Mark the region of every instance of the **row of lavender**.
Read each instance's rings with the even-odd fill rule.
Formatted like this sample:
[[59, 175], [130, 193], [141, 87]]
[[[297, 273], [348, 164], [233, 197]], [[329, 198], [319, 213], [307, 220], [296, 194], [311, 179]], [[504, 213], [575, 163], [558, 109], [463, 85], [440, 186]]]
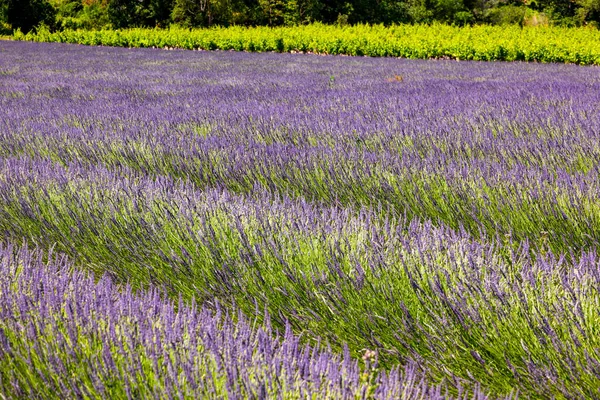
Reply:
[[347, 346], [349, 354], [357, 359], [374, 350], [383, 369], [408, 362], [418, 364], [436, 381], [447, 380], [452, 388], [484, 389], [506, 394], [516, 390], [529, 395], [594, 397], [600, 380], [597, 326], [600, 277], [600, 260], [595, 252], [573, 253], [569, 258], [531, 250], [527, 241], [519, 243], [509, 238], [497, 243], [483, 243], [467, 233], [428, 223], [409, 222], [375, 210], [350, 211], [256, 193], [251, 197], [240, 197], [223, 190], [196, 190], [192, 185], [175, 183], [169, 178], [149, 178], [129, 170], [89, 169], [73, 163], [66, 168], [44, 161], [8, 159], [0, 167], [0, 229], [16, 239], [30, 236], [40, 246], [70, 254], [78, 264], [136, 288], [163, 287], [166, 293], [188, 302], [194, 297], [207, 306], [218, 304], [304, 334], [306, 340], [325, 340], [338, 352]]
[[[455, 395], [465, 389], [475, 396], [520, 393], [528, 397], [599, 397], [598, 311], [599, 263], [595, 247], [600, 235], [598, 69], [569, 66], [416, 62], [289, 55], [173, 52], [75, 47], [49, 44], [3, 43], [0, 47], [0, 230], [7, 241], [25, 241], [69, 255], [77, 269], [86, 269], [143, 290], [156, 286], [187, 304], [194, 298], [205, 307], [238, 310], [252, 319], [300, 334], [304, 343], [326, 341], [338, 355], [346, 348], [353, 359], [376, 355], [379, 368], [392, 371], [390, 381], [369, 368], [357, 373], [367, 379], [350, 392], [318, 393], [332, 397], [354, 394], [396, 397], [403, 386], [402, 365], [418, 365], [430, 384], [442, 384]], [[36, 367], [20, 363], [21, 379], [36, 375]], [[427, 396], [434, 388], [417, 384], [414, 396]], [[252, 396], [240, 385], [225, 395]], [[125, 385], [123, 373], [113, 375], [113, 385]], [[271, 396], [288, 389], [270, 386]], [[294, 388], [289, 396], [305, 396]], [[185, 339], [174, 347], [187, 349]], [[175, 369], [157, 375], [172, 375]]]
[[[236, 398], [370, 398], [385, 399], [448, 398], [441, 387], [426, 386], [417, 366], [412, 365], [386, 373], [378, 371], [376, 358], [371, 355], [364, 370], [347, 353], [341, 358], [326, 350], [304, 345], [289, 329], [280, 335], [267, 325], [257, 328], [240, 316], [236, 322], [228, 315], [181, 303], [165, 300], [158, 290], [134, 295], [129, 287], [118, 287], [105, 277], [97, 281], [82, 272], [71, 272], [73, 266], [64, 256], [16, 247], [10, 244], [0, 247], [0, 392], [3, 398], [75, 399], [73, 398], [124, 399], [158, 398], [163, 399]], [[472, 398], [485, 398], [478, 391]]]
[[[548, 236], [553, 251], [595, 247], [600, 237], [599, 191], [600, 129], [600, 86], [596, 69], [565, 65], [495, 64], [332, 58], [288, 55], [168, 52], [77, 47], [68, 49], [52, 44], [10, 43], [4, 46], [3, 110], [0, 155], [41, 156], [63, 164], [71, 161], [112, 166], [124, 165], [153, 175], [167, 175], [189, 180], [199, 187], [223, 186], [235, 192], [247, 193], [260, 186], [272, 192], [352, 207], [383, 205], [408, 216], [442, 221], [454, 228], [464, 225], [471, 233], [484, 229], [488, 236], [510, 233], [518, 239]], [[38, 60], [30, 65], [20, 61], [29, 54]]]

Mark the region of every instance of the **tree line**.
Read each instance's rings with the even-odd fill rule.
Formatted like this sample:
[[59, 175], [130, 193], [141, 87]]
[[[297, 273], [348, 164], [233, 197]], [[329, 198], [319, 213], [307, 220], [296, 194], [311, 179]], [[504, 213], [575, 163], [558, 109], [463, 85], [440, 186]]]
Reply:
[[0, 0], [0, 19], [5, 30], [17, 29], [26, 32], [41, 24], [53, 29], [86, 29], [142, 27], [166, 27], [173, 24], [185, 27], [201, 27], [238, 25], [253, 26], [260, 25], [277, 26], [306, 24], [316, 22], [331, 24], [373, 24], [426, 23], [441, 22], [456, 25], [484, 23], [495, 24], [544, 25], [548, 24], [573, 26], [588, 25], [597, 26], [600, 19], [600, 0]]

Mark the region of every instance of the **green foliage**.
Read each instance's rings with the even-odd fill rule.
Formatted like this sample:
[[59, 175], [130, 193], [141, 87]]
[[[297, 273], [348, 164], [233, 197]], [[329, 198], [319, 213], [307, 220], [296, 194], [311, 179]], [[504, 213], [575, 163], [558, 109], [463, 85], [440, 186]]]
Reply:
[[7, 37], [11, 35], [12, 33], [12, 31], [8, 25], [1, 22], [0, 23], [0, 37], [5, 36], [3, 37]]
[[434, 16], [434, 14], [431, 8], [429, 0], [411, 0], [409, 3], [408, 13], [411, 20], [420, 23], [432, 23]]
[[56, 11], [48, 1], [44, 0], [0, 0], [0, 9], [2, 9], [6, 22], [11, 25], [13, 29], [19, 29], [24, 32], [29, 32], [35, 27], [40, 24], [44, 24], [52, 27], [55, 23]]
[[286, 13], [284, 17], [284, 21], [286, 25], [292, 25], [301, 24], [318, 21], [321, 9], [323, 8], [323, 4], [318, 1], [320, 0], [289, 0], [286, 5]]
[[173, 7], [173, 0], [149, 0], [149, 14], [147, 18], [147, 22], [151, 25], [160, 27], [165, 26], [170, 22], [170, 14]]
[[128, 0], [111, 0], [108, 5], [107, 11], [109, 16], [110, 21], [115, 28], [124, 28], [134, 24], [134, 15], [136, 11], [135, 6], [136, 1]]
[[[50, 4], [56, 9], [58, 20], [57, 27], [61, 29], [99, 29], [111, 26], [118, 29], [137, 27], [166, 27], [172, 23], [185, 28], [216, 26], [228, 27], [233, 25], [256, 26], [295, 26], [317, 22], [341, 25], [370, 24], [430, 24], [436, 22], [459, 26], [482, 23], [498, 25], [514, 24], [523, 25], [551, 24], [565, 26], [596, 26], [600, 19], [600, 0], [527, 0], [523, 2], [512, 0], [379, 0], [375, 2], [368, 0], [148, 0], [50, 0]], [[13, 18], [29, 19], [20, 29], [26, 31], [41, 22], [52, 27], [52, 19], [45, 14], [48, 9], [43, 6], [47, 0], [0, 0], [0, 20], [8, 4], [13, 4], [32, 5], [32, 9], [11, 14]]]
[[[462, 0], [436, 0], [433, 10], [434, 10], [435, 20], [442, 21], [447, 23], [451, 23], [456, 20], [455, 14], [467, 12], [464, 5]], [[468, 17], [467, 20], [468, 23]]]
[[600, 0], [577, 0], [576, 4], [580, 7], [576, 10], [576, 16], [579, 21], [583, 23], [590, 22], [596, 25], [600, 22]]
[[190, 27], [206, 25], [205, 10], [208, 0], [196, 1], [198, 0], [175, 0], [172, 15], [172, 21], [184, 27]]
[[323, 5], [319, 0], [258, 0], [259, 8], [261, 15], [259, 23], [271, 26], [282, 26], [280, 25], [292, 26], [317, 21], [318, 22]]
[[132, 26], [136, 26], [140, 27], [145, 26], [163, 26], [169, 23], [170, 17], [170, 11], [172, 7], [172, 0], [109, 0], [107, 10], [109, 20], [113, 27], [118, 29]]
[[56, 27], [59, 29], [95, 29], [110, 28], [110, 23], [107, 8], [105, 3], [97, 0], [87, 0], [83, 2], [80, 0], [51, 0], [51, 4], [57, 10], [57, 20]]
[[600, 31], [587, 28], [492, 26], [474, 26], [458, 27], [440, 24], [426, 25], [397, 25], [386, 27], [382, 25], [332, 26], [314, 24], [305, 26], [271, 28], [265, 27], [248, 28], [240, 27], [201, 29], [192, 30], [173, 27], [169, 29], [141, 29], [89, 31], [66, 30], [52, 33], [46, 30], [26, 34], [16, 33], [13, 38], [20, 40], [74, 43], [93, 45], [195, 49], [248, 51], [305, 52], [324, 54], [334, 54], [401, 57], [408, 58], [444, 58], [487, 61], [493, 60], [554, 62], [600, 65]]
[[62, 27], [65, 29], [71, 28], [72, 29], [101, 29], [110, 26], [110, 20], [106, 9], [95, 3], [88, 6], [85, 6], [78, 15], [78, 18], [74, 18], [70, 21], [76, 26], [70, 27], [66, 20], [62, 20]]
[[284, 18], [284, 12], [285, 4], [284, 0], [258, 0], [258, 1], [266, 23], [269, 26], [282, 25]]
[[499, 7], [490, 9], [486, 14], [486, 20], [491, 23], [495, 25], [523, 25], [527, 8], [523, 6], [509, 5]]
[[254, 9], [244, 0], [174, 0], [171, 16], [171, 21], [182, 27], [189, 28], [201, 26], [210, 26], [214, 25], [227, 26], [234, 24], [246, 24], [256, 18], [256, 10], [259, 5], [255, 5]]

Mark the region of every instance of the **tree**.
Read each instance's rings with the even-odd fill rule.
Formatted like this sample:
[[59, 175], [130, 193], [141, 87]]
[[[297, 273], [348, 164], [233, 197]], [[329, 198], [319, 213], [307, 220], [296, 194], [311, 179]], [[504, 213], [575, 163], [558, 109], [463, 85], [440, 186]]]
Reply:
[[137, 16], [137, 0], [110, 0], [108, 4], [107, 10], [110, 21], [114, 28], [119, 29], [139, 25], [139, 22]]
[[410, 22], [410, 17], [408, 11], [409, 7], [408, 3], [404, 1], [390, 0], [382, 0], [379, 4], [380, 8], [379, 19], [377, 22], [386, 24], [397, 23], [406, 23]]
[[275, 26], [282, 25], [284, 21], [285, 9], [285, 0], [258, 0], [263, 13], [264, 18], [264, 22], [269, 26]]
[[55, 25], [56, 10], [45, 0], [0, 0], [1, 6], [5, 11], [6, 22], [10, 24], [13, 29], [19, 29], [25, 33], [30, 31], [37, 26], [43, 23], [51, 27]]
[[155, 26], [161, 27], [166, 26], [170, 22], [171, 16], [171, 11], [173, 7], [173, 0], [149, 0], [149, 19], [151, 23]]
[[209, 0], [175, 0], [174, 7], [172, 11], [172, 21], [185, 27], [192, 27], [203, 26], [207, 24], [206, 12], [209, 5]]
[[586, 25], [589, 23], [592, 23], [596, 25], [600, 22], [600, 0], [578, 0], [577, 4], [579, 7], [576, 12], [576, 15], [580, 23]]
[[107, 11], [110, 21], [114, 28], [124, 28], [136, 26], [139, 27], [151, 27], [167, 25], [170, 21], [172, 4], [172, 0], [109, 0]]
[[313, 22], [319, 20], [322, 7], [322, 3], [318, 0], [287, 0], [285, 4], [283, 17], [285, 25], [296, 25]]
[[578, 7], [575, 0], [533, 0], [529, 2], [529, 8], [541, 12], [548, 16], [552, 21], [559, 24], [572, 23], [574, 22]]
[[442, 22], [463, 25], [470, 20], [469, 14], [472, 16], [463, 2], [463, 0], [436, 0], [433, 10], [435, 19]]

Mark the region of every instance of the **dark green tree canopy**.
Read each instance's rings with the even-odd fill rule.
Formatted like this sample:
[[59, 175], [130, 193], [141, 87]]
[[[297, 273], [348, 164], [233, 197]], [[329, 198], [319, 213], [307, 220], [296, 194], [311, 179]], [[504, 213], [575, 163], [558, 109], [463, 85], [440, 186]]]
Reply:
[[0, 0], [0, 15], [11, 27], [27, 31], [42, 23], [55, 28], [78, 28], [91, 29], [107, 27], [117, 28], [138, 27], [165, 27], [173, 23], [186, 27], [196, 27], [242, 25], [290, 26], [318, 22], [330, 24], [354, 24], [359, 23], [380, 24], [441, 22], [456, 25], [484, 23], [495, 24], [530, 24], [595, 25], [600, 22], [600, 0]]
[[43, 23], [53, 28], [55, 21], [56, 11], [48, 1], [44, 0], [0, 0], [5, 16], [5, 21], [12, 26], [13, 29], [19, 29], [24, 32], [28, 32], [38, 25]]

